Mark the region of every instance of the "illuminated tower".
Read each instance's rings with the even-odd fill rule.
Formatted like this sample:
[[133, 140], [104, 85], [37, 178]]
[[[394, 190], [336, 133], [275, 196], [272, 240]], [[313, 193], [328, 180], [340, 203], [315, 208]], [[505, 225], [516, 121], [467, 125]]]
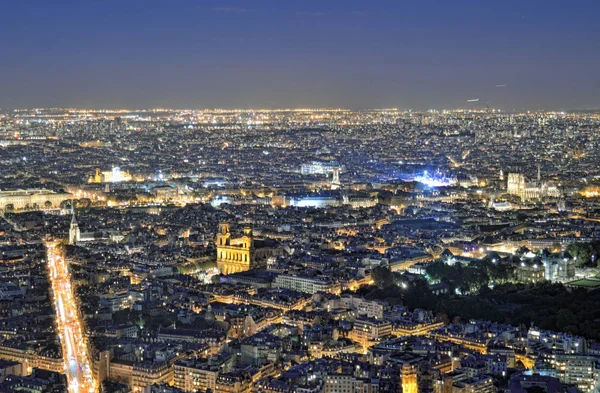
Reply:
[[341, 168], [337, 167], [333, 169], [332, 174], [331, 188], [332, 190], [336, 190], [340, 188], [341, 187], [340, 176], [340, 169]]
[[541, 182], [541, 167], [539, 164], [537, 167], [537, 176], [538, 186]]
[[404, 364], [400, 372], [401, 374], [401, 381], [402, 393], [418, 393], [417, 373], [414, 367], [408, 364]]
[[226, 246], [230, 244], [230, 231], [229, 224], [225, 223], [220, 223], [218, 228], [217, 239], [217, 246]]
[[507, 183], [507, 193], [512, 195], [516, 195], [524, 199], [525, 193], [525, 179], [523, 174], [515, 173], [509, 173]]
[[80, 231], [76, 218], [75, 211], [72, 207], [72, 217], [70, 225], [69, 234], [69, 244], [73, 245], [77, 244], [80, 240]]
[[499, 178], [502, 182], [504, 179], [504, 174], [502, 168], [500, 171]]

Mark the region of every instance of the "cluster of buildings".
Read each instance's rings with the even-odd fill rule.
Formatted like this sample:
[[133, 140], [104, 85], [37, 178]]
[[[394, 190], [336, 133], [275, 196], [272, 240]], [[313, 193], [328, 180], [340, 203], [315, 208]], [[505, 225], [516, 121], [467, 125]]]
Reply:
[[[600, 184], [597, 156], [600, 119], [596, 114], [526, 113], [521, 114], [484, 111], [427, 112], [320, 110], [241, 111], [85, 111], [52, 109], [6, 113], [0, 119], [0, 303], [0, 390], [47, 392], [68, 389], [72, 361], [60, 349], [64, 334], [56, 331], [56, 309], [49, 286], [54, 274], [46, 262], [45, 243], [58, 242], [73, 292], [94, 380], [104, 392], [144, 392], [413, 393], [580, 392], [598, 391], [600, 350], [592, 339], [562, 332], [476, 320], [451, 321], [444, 315], [422, 307], [410, 307], [403, 290], [421, 284], [424, 296], [459, 299], [503, 283], [561, 283], [570, 288], [597, 288], [597, 255], [578, 253], [573, 244], [592, 244], [600, 238], [600, 201], [588, 190]], [[433, 265], [448, 269], [473, 269], [484, 264], [491, 273], [477, 277], [478, 282], [461, 285], [430, 274]]]
[[64, 373], [64, 361], [54, 320], [56, 316], [52, 306], [52, 297], [45, 266], [45, 248], [40, 244], [31, 243], [23, 245], [0, 245], [0, 390], [8, 392], [27, 391], [44, 393], [59, 392], [67, 392], [67, 382]]

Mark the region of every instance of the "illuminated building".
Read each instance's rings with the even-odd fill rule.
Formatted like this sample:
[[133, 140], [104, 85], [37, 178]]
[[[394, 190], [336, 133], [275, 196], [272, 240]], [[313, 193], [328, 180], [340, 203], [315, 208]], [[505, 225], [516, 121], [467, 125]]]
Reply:
[[280, 274], [275, 280], [273, 284], [274, 287], [289, 289], [305, 293], [314, 294], [319, 292], [340, 293], [341, 289], [339, 284], [333, 283], [329, 277], [305, 277], [297, 275]]
[[533, 261], [522, 261], [516, 268], [515, 274], [517, 282], [526, 283], [532, 283], [541, 282], [545, 280], [545, 269], [541, 261], [531, 260]]
[[173, 368], [169, 366], [169, 364], [165, 362], [160, 363], [142, 362], [134, 365], [132, 370], [131, 381], [132, 390], [135, 392], [141, 392], [143, 388], [150, 385], [162, 383], [171, 384], [173, 381]]
[[496, 388], [494, 385], [494, 381], [492, 377], [485, 375], [478, 375], [458, 382], [453, 385], [453, 393], [496, 393]]
[[276, 256], [282, 255], [283, 249], [277, 241], [266, 238], [258, 239], [254, 237], [251, 228], [245, 227], [243, 237], [232, 239], [228, 224], [220, 224], [216, 239], [217, 245], [217, 270], [224, 274], [229, 274], [246, 271], [260, 265], [261, 266], [265, 265], [268, 258]]
[[584, 353], [586, 350], [586, 341], [581, 337], [569, 334], [546, 330], [542, 330], [533, 327], [529, 329], [527, 336], [527, 343], [529, 347], [540, 345], [550, 350], [557, 351], [568, 354]]
[[177, 187], [165, 186], [156, 186], [151, 191], [157, 201], [164, 201], [176, 199], [178, 197], [179, 191]]
[[340, 206], [340, 201], [336, 195], [325, 193], [321, 193], [317, 194], [299, 194], [291, 196], [288, 201], [288, 206], [305, 207], [322, 208], [327, 207]]
[[342, 197], [342, 205], [350, 205], [353, 209], [360, 208], [367, 208], [376, 206], [378, 202], [377, 196], [364, 195], [360, 194], [344, 194]]
[[551, 281], [561, 281], [563, 282], [571, 280], [575, 278], [575, 264], [576, 258], [573, 257], [566, 251], [554, 254], [550, 254], [547, 250], [541, 252], [541, 256], [545, 269], [545, 279]]
[[215, 389], [215, 393], [251, 393], [252, 391], [253, 382], [252, 380], [241, 375], [227, 374], [218, 375], [217, 384]]
[[217, 249], [217, 267], [220, 273], [225, 274], [229, 274], [241, 272], [249, 270], [252, 266], [252, 259], [254, 248], [252, 232], [250, 228], [244, 228], [244, 236], [237, 239], [232, 239], [230, 231], [229, 224], [221, 223], [216, 237]]
[[598, 386], [599, 380], [597, 360], [596, 356], [584, 354], [570, 354], [558, 352], [544, 352], [535, 360], [534, 373], [546, 376], [557, 377], [561, 383], [568, 385], [574, 385], [582, 392], [591, 392], [596, 390], [594, 388]]
[[341, 188], [340, 173], [340, 169], [337, 167], [333, 169], [332, 174], [331, 189], [334, 190]]
[[556, 375], [562, 383], [569, 385], [575, 385], [582, 391], [593, 391], [594, 387], [597, 387], [599, 381], [597, 359], [595, 356], [578, 355], [556, 354], [555, 364], [555, 368], [557, 371]]
[[538, 178], [536, 182], [526, 182], [524, 175], [519, 173], [509, 173], [507, 183], [507, 193], [511, 195], [515, 195], [520, 197], [522, 201], [526, 201], [535, 199], [539, 199], [543, 197], [560, 197], [561, 194], [559, 189], [551, 182], [542, 182], [540, 173], [538, 167]]
[[378, 341], [392, 334], [392, 326], [391, 322], [362, 317], [356, 319], [352, 330], [349, 335], [349, 338], [359, 343], [364, 349]]
[[34, 368], [34, 367], [54, 372], [64, 372], [64, 361], [62, 357], [52, 357], [44, 356], [36, 352], [33, 348], [23, 347], [15, 347], [7, 345], [0, 345], [0, 359], [4, 360], [13, 361], [21, 363], [28, 369]]
[[511, 204], [507, 201], [502, 202], [494, 201], [492, 197], [489, 202], [488, 206], [491, 210], [492, 209], [503, 212], [503, 211], [507, 211], [512, 210], [512, 208]]
[[525, 179], [523, 174], [515, 173], [509, 173], [507, 183], [507, 193], [513, 195], [517, 195], [519, 196], [524, 195], [525, 185]]
[[73, 209], [72, 213], [72, 217], [69, 230], [69, 244], [73, 245], [77, 244], [80, 240], [81, 235], [80, 233], [80, 229], [76, 220], [75, 212]]
[[460, 370], [455, 370], [446, 373], [440, 376], [439, 380], [436, 381], [434, 387], [434, 393], [452, 393], [454, 384], [467, 378], [466, 374]]
[[322, 393], [328, 393], [349, 392], [356, 393], [374, 393], [379, 392], [379, 383], [377, 379], [363, 378], [358, 378], [352, 375], [344, 373], [328, 375], [323, 379], [324, 383]]
[[208, 389], [215, 390], [220, 367], [219, 363], [214, 361], [212, 358], [206, 359], [195, 359], [184, 359], [174, 364], [174, 386], [185, 391], [189, 391], [190, 392], [199, 390], [204, 391]]
[[322, 175], [326, 175], [332, 173], [335, 169], [339, 170], [339, 163], [334, 161], [326, 162], [317, 161], [313, 161], [309, 163], [302, 164], [301, 169], [301, 174], [306, 175], [315, 175], [313, 174]]
[[109, 171], [102, 171], [98, 168], [96, 169], [95, 174], [88, 179], [88, 183], [99, 183], [122, 182], [131, 181], [133, 176], [127, 171], [121, 171], [120, 167], [115, 166]]
[[68, 193], [59, 193], [45, 189], [30, 189], [27, 190], [0, 191], [0, 210], [4, 210], [35, 209], [48, 209], [60, 207], [61, 203], [71, 199], [72, 195]]
[[418, 389], [417, 374], [416, 369], [412, 365], [408, 364], [404, 364], [401, 369], [400, 374], [401, 372], [401, 379], [402, 393], [418, 393]]

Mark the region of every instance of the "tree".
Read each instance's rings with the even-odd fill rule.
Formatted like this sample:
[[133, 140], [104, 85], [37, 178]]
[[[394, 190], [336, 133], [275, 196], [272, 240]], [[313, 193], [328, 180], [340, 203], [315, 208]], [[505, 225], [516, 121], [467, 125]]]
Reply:
[[582, 266], [590, 263], [592, 255], [594, 251], [590, 244], [591, 243], [571, 243], [567, 248], [568, 252], [573, 256], [576, 257], [576, 266]]
[[91, 200], [88, 198], [82, 198], [80, 199], [75, 201], [75, 205], [77, 208], [81, 208], [86, 209], [90, 207], [91, 207]]
[[7, 204], [5, 207], [5, 211], [8, 212], [13, 212], [15, 210], [14, 205], [15, 204]]
[[393, 284], [393, 277], [389, 268], [381, 266], [376, 266], [371, 272], [371, 277], [376, 286], [383, 287], [389, 286]]

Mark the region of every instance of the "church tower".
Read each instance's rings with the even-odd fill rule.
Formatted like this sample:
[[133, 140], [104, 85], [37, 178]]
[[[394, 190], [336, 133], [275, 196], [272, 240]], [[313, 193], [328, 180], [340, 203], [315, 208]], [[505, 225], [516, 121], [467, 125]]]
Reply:
[[231, 237], [229, 225], [228, 223], [219, 223], [218, 230], [216, 238], [217, 242], [217, 246], [226, 246], [230, 245], [230, 237]]
[[340, 176], [340, 169], [337, 167], [333, 169], [332, 175], [331, 188], [332, 190], [336, 190], [340, 188], [341, 187]]
[[73, 245], [77, 244], [80, 240], [80, 230], [77, 222], [74, 208], [72, 208], [72, 217], [70, 225], [69, 234], [69, 244]]
[[247, 250], [253, 249], [254, 243], [252, 231], [253, 230], [249, 227], [245, 227], [244, 230], [244, 235], [243, 235], [241, 244], [243, 249], [249, 249]]

